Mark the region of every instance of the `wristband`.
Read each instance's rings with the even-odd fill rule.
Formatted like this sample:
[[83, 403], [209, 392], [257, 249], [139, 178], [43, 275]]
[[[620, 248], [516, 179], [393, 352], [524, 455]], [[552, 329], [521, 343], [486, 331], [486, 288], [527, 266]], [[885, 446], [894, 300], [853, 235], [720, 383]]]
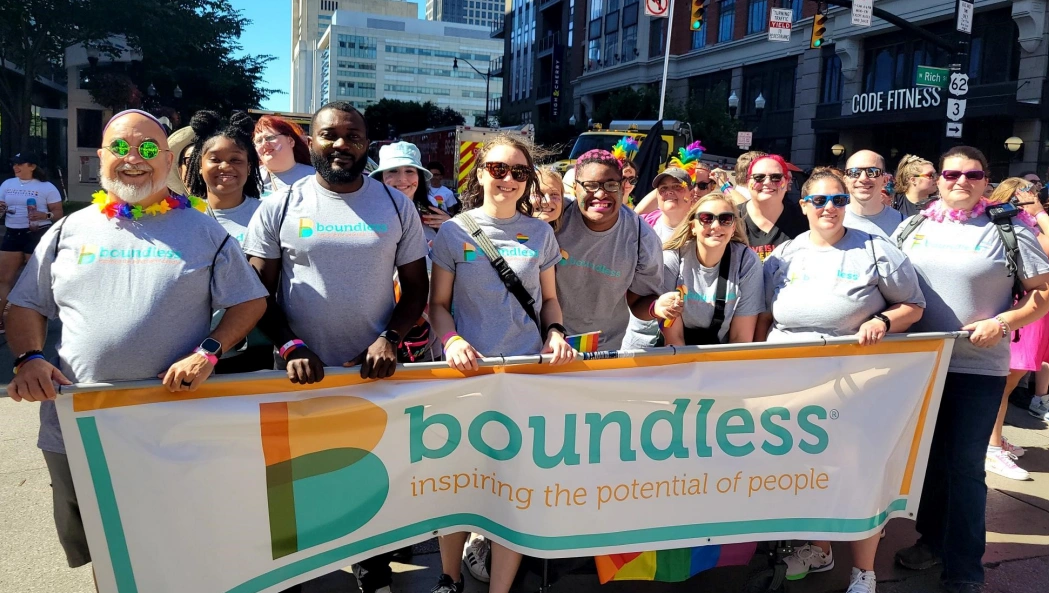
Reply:
[[727, 181], [725, 183], [720, 186], [719, 190], [723, 193], [732, 187], [731, 183]]
[[447, 332], [441, 339], [442, 344], [446, 344], [454, 337], [458, 336], [457, 332], [453, 330], [454, 331]]
[[20, 366], [24, 362], [31, 356], [38, 355], [43, 355], [43, 350], [30, 350], [23, 353], [16, 358], [14, 362], [14, 367]]
[[30, 352], [25, 354], [19, 358], [19, 362], [16, 362], [13, 369], [13, 373], [17, 375], [21, 366], [31, 360], [38, 359], [44, 359], [45, 357], [40, 353], [34, 353]]
[[544, 333], [544, 341], [549, 338], [551, 330], [559, 331], [562, 335], [563, 338], [568, 335], [566, 328], [562, 324], [556, 323], [550, 323], [547, 327]]
[[995, 316], [993, 319], [997, 322], [1002, 330], [1002, 338], [1008, 338], [1008, 335], [1011, 329], [1008, 323], [999, 316]]
[[305, 347], [304, 341], [297, 339], [293, 339], [284, 344], [279, 350], [279, 354], [281, 358], [286, 360], [287, 354], [300, 347]]
[[650, 303], [649, 312], [650, 316], [657, 320], [664, 319], [655, 313], [655, 310], [656, 300], [653, 300], [651, 304]]
[[883, 322], [886, 327], [886, 333], [891, 333], [891, 323], [888, 317], [880, 313], [877, 313], [872, 315], [870, 319], [876, 319]]
[[455, 342], [460, 340], [464, 340], [462, 337], [457, 334], [449, 338], [443, 345], [445, 349], [447, 349], [449, 345]]
[[207, 351], [202, 348], [197, 348], [193, 353], [203, 356], [212, 366], [216, 366], [219, 360], [217, 356]]

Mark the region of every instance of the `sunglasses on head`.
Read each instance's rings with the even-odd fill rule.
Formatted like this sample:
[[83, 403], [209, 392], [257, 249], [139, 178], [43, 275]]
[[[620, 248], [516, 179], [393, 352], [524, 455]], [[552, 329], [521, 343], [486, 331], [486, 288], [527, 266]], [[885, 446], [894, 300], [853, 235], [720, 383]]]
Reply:
[[162, 152], [166, 151], [166, 149], [161, 149], [156, 142], [149, 140], [143, 142], [136, 147], [131, 146], [126, 140], [118, 138], [113, 140], [106, 148], [113, 154], [118, 157], [126, 157], [130, 152], [132, 148], [137, 148], [138, 154], [145, 160], [151, 160], [155, 158]]
[[506, 177], [507, 173], [511, 174], [513, 180], [519, 182], [524, 182], [528, 180], [531, 174], [532, 170], [528, 165], [511, 165], [500, 162], [486, 162], [483, 166], [493, 178], [502, 179]]
[[764, 183], [767, 177], [771, 183], [780, 183], [784, 179], [784, 175], [779, 173], [769, 174], [758, 173], [751, 175], [751, 179], [755, 182], [759, 184]]
[[844, 208], [850, 201], [850, 196], [846, 194], [836, 194], [832, 195], [809, 195], [802, 198], [802, 201], [810, 203], [817, 208], [824, 208], [828, 202], [832, 203], [836, 208]]
[[716, 219], [719, 225], [724, 227], [733, 225], [735, 220], [735, 214], [730, 212], [718, 214], [707, 212], [698, 212], [695, 216], [695, 220], [698, 220], [703, 226], [711, 226]]
[[968, 180], [981, 180], [985, 179], [986, 175], [985, 171], [981, 170], [971, 170], [967, 171], [951, 170], [945, 170], [941, 172], [941, 176], [946, 180], [951, 181], [955, 181], [959, 179], [963, 176]]
[[866, 173], [868, 178], [876, 178], [881, 176], [884, 171], [878, 167], [853, 167], [845, 170], [845, 175], [850, 178], [857, 179], [861, 176], [862, 173]]

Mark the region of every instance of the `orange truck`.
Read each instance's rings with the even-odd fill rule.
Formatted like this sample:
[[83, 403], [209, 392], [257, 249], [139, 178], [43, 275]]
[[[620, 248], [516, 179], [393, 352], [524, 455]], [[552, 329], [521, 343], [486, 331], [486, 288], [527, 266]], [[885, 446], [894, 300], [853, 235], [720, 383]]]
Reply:
[[441, 163], [445, 171], [445, 185], [460, 195], [465, 189], [467, 179], [475, 164], [477, 152], [486, 139], [500, 133], [518, 134], [534, 142], [534, 126], [529, 124], [510, 128], [491, 128], [468, 126], [455, 126], [438, 128], [402, 134], [400, 140], [417, 145], [421, 153], [423, 166], [434, 161]]

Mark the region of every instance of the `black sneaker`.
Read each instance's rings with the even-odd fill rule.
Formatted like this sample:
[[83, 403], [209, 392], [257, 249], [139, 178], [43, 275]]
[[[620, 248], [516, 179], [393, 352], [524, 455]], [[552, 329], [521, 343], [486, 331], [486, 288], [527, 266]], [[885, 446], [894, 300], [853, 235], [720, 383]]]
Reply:
[[895, 558], [896, 563], [903, 567], [913, 570], [926, 570], [934, 567], [942, 563], [938, 555], [927, 545], [920, 541], [910, 547], [896, 551]]
[[464, 587], [464, 581], [454, 582], [448, 574], [441, 574], [436, 585], [431, 589], [431, 593], [463, 593]]
[[969, 582], [963, 583], [953, 583], [947, 582], [943, 584], [943, 590], [947, 593], [984, 593], [984, 585], [981, 583], [973, 583]]

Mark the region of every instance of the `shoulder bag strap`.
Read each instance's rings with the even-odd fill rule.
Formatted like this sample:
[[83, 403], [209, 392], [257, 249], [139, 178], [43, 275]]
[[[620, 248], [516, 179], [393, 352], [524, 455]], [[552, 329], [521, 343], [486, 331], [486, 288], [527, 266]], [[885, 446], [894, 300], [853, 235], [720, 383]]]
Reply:
[[[995, 226], [1006, 250], [1007, 267], [1009, 274], [1013, 279], [1012, 294], [1014, 302], [1020, 300], [1026, 293], [1020, 276], [1022, 268], [1022, 257], [1013, 225], [1010, 220], [993, 221]], [[1014, 333], [1013, 342], [1019, 342], [1020, 336], [1018, 328]]]
[[725, 316], [727, 289], [730, 271], [731, 256], [731, 242], [723, 256], [719, 265], [719, 275], [716, 288], [716, 297], [713, 317], [709, 328], [718, 335], [725, 320]]
[[528, 316], [535, 324], [539, 331], [541, 339], [544, 339], [542, 327], [535, 312], [535, 301], [524, 287], [521, 281], [502, 256], [498, 252], [496, 246], [469, 214], [463, 213], [457, 217], [462, 219], [472, 237], [475, 239], [497, 272], [504, 285], [508, 290], [519, 302]]
[[904, 228], [898, 237], [896, 242], [897, 244], [897, 248], [902, 250], [903, 245], [908, 237], [925, 221], [926, 217], [922, 214], [918, 214], [909, 218]]

